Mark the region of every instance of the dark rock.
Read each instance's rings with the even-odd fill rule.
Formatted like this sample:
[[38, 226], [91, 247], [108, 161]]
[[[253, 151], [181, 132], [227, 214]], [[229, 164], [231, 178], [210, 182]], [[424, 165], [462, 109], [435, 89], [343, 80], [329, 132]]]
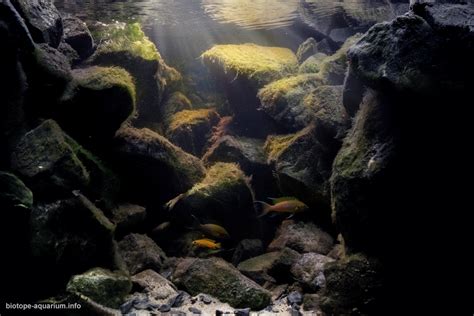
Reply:
[[326, 263], [332, 262], [335, 260], [320, 254], [312, 253], [305, 253], [291, 268], [291, 272], [295, 279], [296, 280], [307, 289], [311, 291], [316, 291], [324, 287], [325, 283], [324, 273], [324, 267]]
[[298, 60], [298, 62], [302, 63], [304, 61], [309, 57], [317, 53], [318, 53], [316, 40], [314, 38], [310, 37], [310, 38], [306, 39], [298, 48], [296, 55]]
[[327, 256], [336, 260], [342, 259], [345, 255], [345, 250], [344, 245], [340, 244], [336, 244], [333, 248], [327, 255]]
[[67, 291], [71, 293], [85, 296], [100, 304], [102, 304], [108, 307], [117, 308], [123, 303], [125, 297], [130, 291], [132, 287], [130, 279], [126, 276], [100, 268], [95, 268], [82, 274], [73, 276], [67, 286]]
[[343, 259], [343, 260], [330, 263], [325, 267], [326, 287], [322, 290], [320, 305], [322, 310], [327, 313], [333, 313], [339, 315], [354, 315], [354, 311], [363, 315], [370, 315], [376, 310], [376, 304], [380, 302], [376, 299], [381, 293], [381, 287], [382, 281], [379, 267], [377, 262], [366, 258], [362, 255], [358, 254]]
[[206, 295], [202, 295], [201, 294], [200, 299], [204, 304], [208, 305], [212, 303], [212, 299], [208, 296]]
[[96, 65], [121, 67], [128, 71], [135, 79], [137, 87], [137, 108], [141, 125], [147, 121], [160, 121], [160, 113], [159, 106], [165, 94], [166, 87], [172, 85], [174, 81], [179, 81], [181, 76], [177, 71], [166, 64], [160, 55], [155, 46], [144, 33], [138, 23], [127, 24], [121, 23], [113, 23], [108, 25], [103, 25], [95, 32], [97, 41], [100, 42], [95, 52], [88, 60], [89, 63]]
[[171, 310], [171, 306], [167, 304], [164, 304], [160, 306], [158, 310], [161, 312], [169, 312]]
[[123, 128], [116, 134], [115, 144], [116, 158], [117, 164], [130, 185], [126, 192], [132, 196], [136, 200], [141, 201], [145, 204], [163, 201], [175, 197], [176, 195], [186, 191], [203, 178], [205, 170], [201, 162], [195, 157], [185, 152], [160, 135], [147, 129]]
[[198, 315], [202, 314], [201, 310], [198, 309], [194, 307], [189, 307], [188, 309], [191, 313], [192, 314], [200, 314]]
[[[32, 207], [33, 203], [33, 194], [30, 189], [27, 188], [23, 182], [14, 175], [6, 172], [0, 171], [0, 207], [3, 212], [16, 208], [23, 208], [28, 209]], [[3, 218], [4, 213], [0, 216]]]
[[250, 316], [250, 308], [245, 308], [247, 309], [239, 309], [234, 311], [235, 315], [236, 316]]
[[182, 287], [188, 291], [193, 295], [200, 293], [206, 293], [215, 297], [224, 302], [228, 303], [232, 306], [238, 308], [245, 308], [249, 307], [256, 310], [262, 309], [270, 303], [270, 293], [252, 281], [241, 274], [230, 264], [219, 258], [212, 258], [208, 259], [184, 259], [179, 265], [173, 276], [173, 280], [177, 285]]
[[287, 301], [289, 305], [294, 305], [292, 304], [301, 305], [303, 301], [303, 296], [301, 293], [294, 291], [290, 293], [289, 293], [287, 297]]
[[[5, 0], [0, 3], [0, 19], [2, 22], [2, 28], [9, 33], [9, 38], [11, 35], [11, 39], [15, 45], [5, 47], [16, 47], [20, 48], [23, 52], [30, 51], [34, 49], [34, 42], [26, 25], [25, 22], [18, 12], [10, 0]], [[7, 34], [2, 34], [2, 38]]]
[[362, 101], [364, 95], [367, 89], [354, 72], [354, 69], [351, 67], [349, 67], [344, 83], [343, 94], [342, 102], [347, 113], [350, 117], [354, 117], [359, 109], [359, 106]]
[[280, 250], [286, 247], [293, 249], [301, 253], [316, 252], [314, 253], [327, 254], [331, 250], [334, 242], [333, 238], [328, 234], [317, 227], [312, 223], [295, 222], [291, 220], [286, 220], [281, 225], [276, 234], [275, 238], [268, 247], [268, 251], [273, 251]]
[[245, 239], [240, 241], [235, 250], [232, 259], [232, 263], [236, 266], [243, 261], [262, 254], [264, 251], [262, 240], [258, 239]]
[[62, 41], [58, 47], [58, 51], [66, 57], [70, 65], [75, 66], [81, 61], [79, 54], [68, 44], [66, 42]]
[[155, 271], [160, 271], [163, 264], [163, 260], [166, 259], [166, 255], [156, 243], [150, 238], [145, 235], [135, 234], [129, 234], [122, 239], [118, 244], [120, 253], [122, 256], [127, 266], [129, 271], [132, 275], [150, 268]]
[[219, 114], [213, 109], [197, 109], [195, 110], [185, 110], [175, 113], [169, 120], [166, 134], [170, 141], [179, 146], [186, 151], [199, 157], [200, 157], [214, 126], [219, 122], [220, 118]]
[[191, 215], [195, 216], [203, 222], [208, 223], [213, 221], [218, 223], [226, 229], [232, 238], [237, 239], [256, 237], [257, 229], [256, 215], [253, 206], [253, 193], [249, 183], [249, 180], [236, 164], [224, 163], [217, 163], [207, 170], [206, 176], [203, 180], [188, 191], [184, 193], [167, 203], [168, 208], [172, 210], [172, 214], [173, 218], [182, 222], [188, 222], [190, 226], [194, 221]]
[[135, 302], [134, 298], [133, 300], [126, 301], [126, 302], [121, 305], [120, 306], [120, 312], [125, 315], [129, 313], [134, 306]]
[[[177, 295], [173, 298], [169, 302], [171, 306], [176, 308], [182, 306], [186, 300], [190, 298], [190, 295], [187, 293], [183, 291], [179, 291]], [[191, 300], [192, 304], [193, 303], [192, 300]]]
[[63, 18], [64, 36], [64, 41], [72, 47], [79, 55], [82, 60], [88, 57], [93, 53], [94, 45], [94, 41], [90, 32], [87, 26], [83, 21], [76, 17], [71, 16], [67, 16]]
[[55, 121], [48, 120], [29, 132], [21, 139], [12, 155], [12, 167], [26, 179], [38, 196], [46, 198], [68, 196], [72, 190], [80, 189], [97, 199], [104, 199], [105, 204], [110, 204], [119, 188], [119, 182], [110, 170], [99, 160], [79, 145], [61, 130]]
[[183, 93], [178, 91], [171, 94], [167, 98], [163, 103], [160, 108], [162, 121], [164, 121], [166, 125], [169, 125], [169, 122], [174, 114], [184, 110], [190, 110], [193, 108], [190, 100]]
[[334, 52], [333, 47], [333, 46], [328, 39], [325, 38], [320, 41], [317, 42], [315, 48], [316, 52], [328, 55], [330, 55]]
[[322, 314], [322, 312], [319, 307], [320, 301], [320, 295], [318, 294], [305, 294], [303, 298], [303, 310], [306, 311], [310, 311], [315, 312], [317, 316], [323, 315]]
[[173, 284], [169, 281], [156, 272], [150, 269], [141, 272], [132, 276], [131, 280], [133, 284], [134, 289], [136, 289], [147, 294], [150, 297], [152, 297], [155, 303], [162, 304], [166, 303], [173, 307], [177, 307], [176, 300], [177, 291]]
[[132, 232], [136, 232], [142, 229], [144, 225], [146, 217], [146, 209], [141, 206], [129, 204], [123, 204], [118, 206], [112, 210], [112, 215], [111, 220], [116, 226], [116, 235], [119, 236], [124, 236], [124, 235]]
[[36, 0], [32, 1], [28, 0], [13, 0], [12, 2], [20, 14], [24, 19], [33, 38], [37, 43], [46, 43], [55, 48], [59, 46], [63, 33], [63, 23], [59, 12], [54, 5], [52, 0]]

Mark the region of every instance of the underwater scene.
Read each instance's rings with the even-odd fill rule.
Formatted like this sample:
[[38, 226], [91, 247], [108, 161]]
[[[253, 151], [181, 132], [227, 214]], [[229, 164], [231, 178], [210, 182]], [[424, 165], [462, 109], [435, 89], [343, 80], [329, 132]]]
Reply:
[[[462, 151], [471, 140], [467, 131], [474, 79], [474, 1], [438, 0], [0, 0], [0, 220], [2, 264], [0, 314], [83, 315], [283, 315], [340, 316], [429, 315], [430, 307], [440, 313], [442, 302], [452, 302], [444, 315], [456, 315], [457, 304], [447, 298], [447, 291], [460, 300], [449, 280], [469, 280], [454, 274], [462, 268], [448, 269], [451, 277], [435, 276], [424, 267], [448, 263], [438, 258], [443, 250], [464, 255], [468, 246], [457, 252], [452, 245], [466, 239], [457, 232], [451, 242], [447, 228], [456, 226], [460, 233], [465, 214], [433, 211], [465, 209], [455, 175], [463, 175], [469, 166]], [[474, 313], [472, 303], [466, 315]]]

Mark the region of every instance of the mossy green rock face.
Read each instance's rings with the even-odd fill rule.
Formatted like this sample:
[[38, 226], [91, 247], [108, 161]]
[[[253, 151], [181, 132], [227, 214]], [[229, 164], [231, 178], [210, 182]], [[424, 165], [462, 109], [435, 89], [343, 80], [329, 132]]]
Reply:
[[115, 273], [105, 269], [99, 268], [95, 268], [82, 274], [73, 276], [67, 285], [67, 291], [73, 294], [79, 295], [83, 295], [102, 305], [113, 308], [118, 308], [132, 288], [132, 284], [129, 277], [121, 274]]
[[121, 23], [114, 23], [96, 30], [95, 35], [97, 39], [101, 43], [97, 48], [96, 52], [90, 57], [88, 62], [95, 65], [112, 66], [116, 66], [124, 68], [134, 77], [137, 87], [137, 108], [140, 119], [150, 121], [159, 120], [159, 106], [163, 98], [166, 87], [181, 79], [180, 74], [174, 69], [166, 65], [155, 46], [144, 33], [138, 23], [127, 24]]
[[[106, 141], [111, 139], [124, 121], [130, 118], [135, 112], [135, 101], [136, 97], [134, 81], [127, 71], [123, 69], [115, 67], [91, 67], [87, 68], [77, 69], [72, 72], [73, 77], [61, 99], [61, 103], [58, 107], [54, 114], [62, 125], [67, 127], [67, 131], [73, 136], [83, 141], [94, 142]], [[86, 127], [84, 122], [87, 122]]]
[[1, 209], [8, 209], [14, 207], [30, 208], [33, 204], [33, 195], [30, 189], [27, 188], [23, 182], [14, 175], [6, 172], [0, 171], [0, 203]]
[[177, 197], [168, 203], [171, 208], [172, 215], [178, 220], [192, 223], [191, 213], [205, 222], [215, 221], [224, 227], [229, 233], [232, 238], [238, 239], [255, 236], [256, 230], [256, 215], [253, 206], [253, 192], [250, 186], [249, 179], [240, 169], [237, 164], [229, 163], [216, 163], [207, 170], [205, 178], [185, 193]]
[[115, 140], [115, 151], [117, 154], [117, 160], [118, 170], [122, 171], [124, 176], [131, 187], [125, 188], [127, 192], [145, 203], [152, 202], [156, 202], [162, 199], [168, 200], [176, 195], [187, 191], [204, 177], [205, 171], [204, 167], [199, 159], [185, 152], [180, 148], [174, 145], [166, 138], [148, 129], [139, 129], [128, 127], [124, 127], [117, 132]]
[[220, 118], [219, 114], [213, 109], [198, 109], [194, 110], [185, 110], [178, 112], [171, 116], [168, 127], [167, 134], [168, 138], [175, 144], [179, 146], [186, 151], [200, 157], [214, 126], [219, 122]]
[[184, 259], [178, 266], [173, 277], [173, 282], [182, 287], [192, 295], [203, 293], [211, 295], [217, 298], [223, 302], [229, 303], [232, 307], [239, 308], [250, 308], [253, 310], [261, 310], [271, 303], [271, 294], [254, 282], [243, 275], [229, 263], [219, 258], [211, 258], [209, 259]]
[[289, 75], [296, 72], [298, 62], [295, 54], [288, 48], [259, 46], [251, 43], [236, 45], [216, 45], [209, 50], [203, 53], [201, 57], [204, 63], [211, 69], [227, 74], [232, 77], [243, 77], [253, 82], [255, 87], [260, 87], [270, 82]]
[[30, 221], [31, 225], [31, 251], [36, 264], [34, 268], [39, 278], [49, 278], [54, 273], [54, 280], [48, 280], [52, 284], [63, 282], [73, 274], [81, 272], [92, 267], [99, 266], [115, 268], [116, 264], [114, 256], [115, 252], [113, 241], [114, 226], [95, 205], [83, 196], [77, 193], [75, 197], [65, 200], [61, 200], [48, 204], [41, 204], [33, 208]]
[[28, 182], [39, 197], [48, 198], [55, 198], [67, 195], [73, 190], [80, 189], [95, 198], [101, 199], [109, 206], [114, 199], [119, 189], [119, 179], [97, 158], [64, 133], [56, 122], [52, 120], [48, 120], [23, 136], [12, 154], [12, 166]]
[[373, 313], [381, 310], [375, 305], [379, 302], [376, 298], [381, 295], [382, 281], [381, 268], [377, 261], [370, 259], [361, 254], [356, 254], [331, 263], [326, 264], [324, 268], [324, 273], [326, 280], [326, 286], [321, 294], [320, 301], [320, 306], [323, 311], [328, 314], [341, 315], [373, 315]]
[[169, 124], [172, 117], [175, 113], [185, 110], [191, 110], [193, 106], [190, 100], [183, 93], [178, 91], [170, 95], [163, 103], [161, 107], [162, 118], [165, 124]]

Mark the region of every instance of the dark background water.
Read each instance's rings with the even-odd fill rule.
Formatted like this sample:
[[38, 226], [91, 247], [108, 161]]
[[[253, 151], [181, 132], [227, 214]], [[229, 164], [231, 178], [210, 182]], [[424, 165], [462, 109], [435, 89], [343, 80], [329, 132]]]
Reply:
[[330, 35], [335, 30], [340, 33], [363, 31], [376, 22], [391, 18], [396, 10], [388, 0], [347, 0], [343, 1], [323, 0], [134, 0], [55, 0], [56, 5], [62, 12], [74, 14], [87, 21], [99, 21], [107, 23], [113, 21], [141, 21], [146, 33], [156, 45], [168, 63], [175, 66], [197, 59], [201, 53], [215, 44], [252, 42], [263, 45], [288, 47], [294, 50], [307, 38], [312, 36], [318, 39]]

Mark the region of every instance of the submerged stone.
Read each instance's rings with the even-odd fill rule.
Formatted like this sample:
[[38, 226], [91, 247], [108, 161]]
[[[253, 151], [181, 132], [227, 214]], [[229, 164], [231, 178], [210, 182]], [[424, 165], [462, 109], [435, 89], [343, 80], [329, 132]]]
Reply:
[[72, 16], [67, 16], [63, 18], [64, 32], [64, 41], [72, 47], [79, 55], [81, 59], [85, 59], [93, 53], [94, 45], [94, 41], [90, 32], [85, 22], [76, 17]]
[[[178, 293], [175, 286], [168, 280], [153, 270], [149, 269], [141, 272], [132, 276], [132, 280], [134, 287], [147, 294], [152, 299], [154, 304], [164, 304], [174, 300], [176, 303], [176, 297]], [[179, 304], [171, 304], [171, 307], [178, 307]]]
[[297, 281], [309, 291], [317, 291], [325, 286], [324, 268], [327, 263], [334, 261], [334, 259], [320, 254], [314, 253], [307, 253], [302, 255], [300, 259], [291, 267], [291, 273]]
[[163, 262], [166, 258], [166, 255], [163, 251], [152, 239], [145, 235], [137, 234], [130, 234], [126, 236], [117, 244], [121, 255], [126, 264], [131, 275], [141, 272], [147, 269], [151, 269], [157, 272], [159, 272], [163, 264]]
[[171, 94], [163, 103], [160, 110], [162, 114], [161, 113], [162, 120], [166, 123], [164, 124], [169, 124], [169, 122], [175, 113], [185, 110], [191, 110], [193, 107], [191, 101], [181, 92], [178, 91]]
[[27, 188], [23, 182], [14, 175], [6, 172], [0, 171], [0, 208], [3, 210], [7, 210], [16, 207], [24, 208], [29, 209], [33, 204], [33, 194], [30, 189]]

